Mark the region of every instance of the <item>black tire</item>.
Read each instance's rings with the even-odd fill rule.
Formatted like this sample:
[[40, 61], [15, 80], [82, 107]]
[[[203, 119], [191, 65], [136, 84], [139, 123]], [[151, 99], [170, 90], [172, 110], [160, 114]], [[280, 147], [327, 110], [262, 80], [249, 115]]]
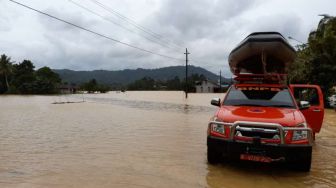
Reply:
[[311, 152], [307, 153], [306, 154], [306, 155], [298, 161], [295, 162], [291, 165], [293, 169], [298, 171], [305, 172], [309, 172], [311, 168], [312, 154]]
[[212, 148], [208, 146], [207, 151], [207, 157], [208, 163], [212, 164], [216, 164], [220, 162], [221, 158], [221, 156], [219, 152]]

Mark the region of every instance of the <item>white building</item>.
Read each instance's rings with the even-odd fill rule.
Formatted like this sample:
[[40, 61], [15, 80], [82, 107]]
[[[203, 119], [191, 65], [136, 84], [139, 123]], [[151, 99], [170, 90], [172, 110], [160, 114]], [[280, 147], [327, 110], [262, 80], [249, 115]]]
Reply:
[[213, 93], [219, 89], [219, 85], [216, 84], [210, 81], [206, 80], [205, 80], [197, 84], [196, 85], [196, 93]]

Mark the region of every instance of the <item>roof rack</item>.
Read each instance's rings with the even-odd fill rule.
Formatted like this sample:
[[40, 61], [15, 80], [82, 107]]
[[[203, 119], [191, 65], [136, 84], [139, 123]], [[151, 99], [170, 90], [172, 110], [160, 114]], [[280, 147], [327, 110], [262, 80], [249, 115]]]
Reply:
[[287, 74], [277, 74], [273, 73], [263, 74], [251, 74], [248, 73], [244, 74], [236, 74], [234, 80], [238, 82], [239, 83], [253, 83], [264, 84], [262, 83], [269, 84], [286, 84], [287, 78]]

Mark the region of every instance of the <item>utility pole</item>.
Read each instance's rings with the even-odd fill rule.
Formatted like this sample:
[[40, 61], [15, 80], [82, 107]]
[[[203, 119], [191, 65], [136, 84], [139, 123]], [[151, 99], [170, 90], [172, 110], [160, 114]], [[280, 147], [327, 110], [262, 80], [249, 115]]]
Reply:
[[221, 82], [221, 69], [220, 72], [219, 83], [219, 87], [220, 91], [219, 89], [220, 93], [222, 91], [221, 84], [222, 80]]
[[185, 97], [187, 100], [188, 96], [188, 55], [190, 54], [187, 49], [186, 47], [186, 52], [184, 53], [186, 56], [186, 66], [185, 71], [186, 69], [185, 76], [185, 82], [186, 80], [185, 89]]

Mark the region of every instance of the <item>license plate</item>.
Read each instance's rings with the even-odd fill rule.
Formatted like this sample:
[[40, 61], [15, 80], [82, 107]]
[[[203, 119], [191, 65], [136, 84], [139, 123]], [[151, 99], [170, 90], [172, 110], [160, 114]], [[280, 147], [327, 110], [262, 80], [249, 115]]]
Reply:
[[241, 160], [253, 161], [267, 163], [269, 163], [273, 160], [270, 157], [257, 155], [245, 154], [241, 154], [240, 157]]

